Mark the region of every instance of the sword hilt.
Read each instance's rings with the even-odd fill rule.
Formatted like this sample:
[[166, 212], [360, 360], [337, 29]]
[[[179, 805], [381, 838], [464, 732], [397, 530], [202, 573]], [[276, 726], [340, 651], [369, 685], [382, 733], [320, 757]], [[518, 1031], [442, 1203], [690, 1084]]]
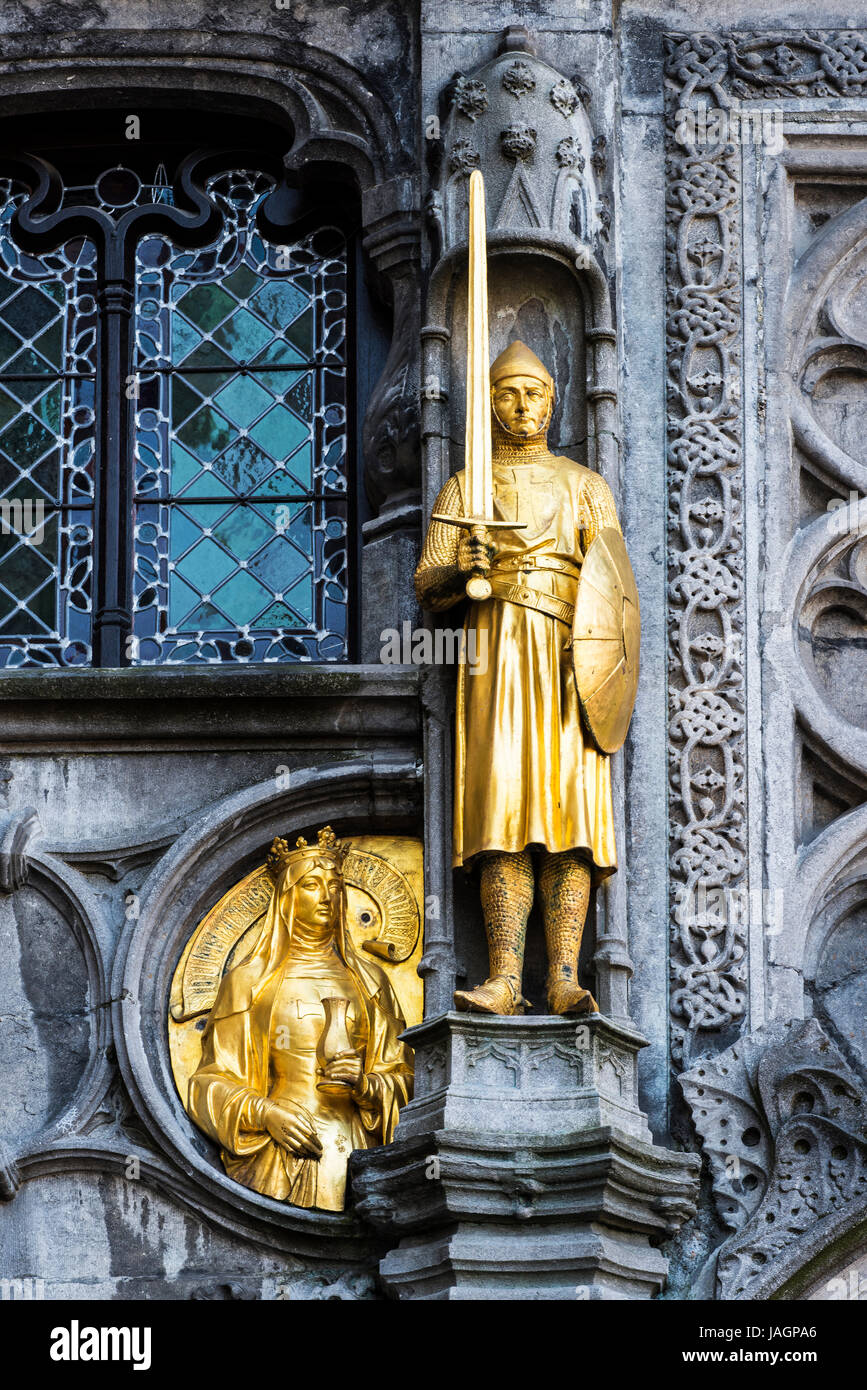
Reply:
[[[471, 531], [475, 539], [485, 539], [486, 532], [492, 530], [525, 530], [527, 523], [491, 519], [467, 517], [459, 517], [443, 514], [434, 513], [430, 519]], [[467, 579], [465, 590], [467, 597], [474, 601], [483, 601], [491, 597], [491, 586], [485, 569], [476, 566]]]

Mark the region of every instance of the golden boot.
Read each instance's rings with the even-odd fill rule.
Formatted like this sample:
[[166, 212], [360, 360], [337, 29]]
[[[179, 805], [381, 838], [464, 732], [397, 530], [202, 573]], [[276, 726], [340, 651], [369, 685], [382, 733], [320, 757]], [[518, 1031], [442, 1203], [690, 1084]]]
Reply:
[[518, 853], [493, 853], [485, 856], [481, 863], [481, 897], [489, 954], [490, 977], [471, 991], [455, 991], [454, 1006], [460, 1011], [510, 1015], [523, 1014], [526, 1004], [521, 992], [524, 950], [527, 924], [534, 898], [534, 877], [531, 855], [526, 851]]
[[574, 850], [557, 854], [545, 852], [539, 878], [548, 961], [547, 995], [550, 1013], [563, 1015], [598, 1012], [598, 1007], [590, 991], [582, 988], [578, 981], [578, 961], [584, 926], [589, 905], [591, 888], [591, 867], [585, 857]]

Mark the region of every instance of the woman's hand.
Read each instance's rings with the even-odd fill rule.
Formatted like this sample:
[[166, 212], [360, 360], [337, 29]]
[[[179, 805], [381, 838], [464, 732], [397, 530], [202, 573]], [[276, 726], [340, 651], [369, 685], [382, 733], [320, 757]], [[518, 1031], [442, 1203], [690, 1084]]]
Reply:
[[289, 1102], [267, 1102], [264, 1117], [264, 1124], [267, 1131], [278, 1145], [301, 1157], [321, 1158], [322, 1146], [309, 1115], [302, 1107]]
[[320, 1071], [323, 1079], [333, 1082], [344, 1082], [354, 1091], [359, 1090], [363, 1075], [363, 1069], [361, 1057], [358, 1052], [353, 1051], [339, 1054], [324, 1066]]

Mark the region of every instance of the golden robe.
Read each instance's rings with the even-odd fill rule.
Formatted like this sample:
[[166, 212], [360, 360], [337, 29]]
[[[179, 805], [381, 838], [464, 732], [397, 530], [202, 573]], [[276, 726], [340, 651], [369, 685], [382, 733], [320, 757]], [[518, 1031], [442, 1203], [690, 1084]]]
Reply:
[[[222, 1147], [221, 1157], [228, 1176], [262, 1194], [300, 1206], [342, 1211], [349, 1151], [391, 1142], [401, 1107], [412, 1096], [412, 1052], [399, 1040], [406, 1024], [383, 968], [356, 953], [345, 927], [345, 898], [341, 902], [340, 922], [333, 941], [317, 949], [300, 929], [293, 930], [293, 890], [285, 885], [275, 891], [259, 937], [248, 956], [224, 975], [204, 1032], [201, 1063], [189, 1082], [187, 1111], [197, 1124]], [[329, 993], [349, 998], [353, 1041], [364, 1048], [363, 1067], [368, 1089], [362, 1102], [317, 1092], [315, 1047], [325, 1019], [319, 1001]], [[263, 1103], [265, 1099], [298, 1103], [306, 1109], [324, 1146], [322, 1159], [296, 1155], [277, 1144], [263, 1125]]]
[[[591, 853], [597, 881], [617, 868], [609, 758], [596, 751], [584, 734], [569, 646], [571, 627], [544, 613], [494, 597], [468, 606], [464, 629], [477, 629], [476, 655], [482, 655], [487, 640], [487, 664], [459, 667], [456, 715], [453, 863], [466, 866], [483, 851], [517, 852], [535, 845], [556, 853], [579, 848]], [[580, 564], [592, 541], [603, 527], [620, 528], [610, 488], [598, 474], [566, 458], [553, 456], [544, 443], [495, 449], [493, 461], [494, 518], [527, 523], [524, 530], [494, 532], [498, 549], [490, 574], [538, 590], [574, 605]], [[422, 605], [438, 612], [461, 600], [460, 595], [442, 599], [433, 593], [449, 571], [457, 572], [460, 530], [445, 523], [431, 521], [416, 577], [417, 594]], [[446, 482], [432, 510], [456, 516], [465, 515], [463, 470]], [[564, 561], [569, 573], [531, 566], [536, 558]], [[524, 559], [531, 567], [522, 572], [517, 564]]]

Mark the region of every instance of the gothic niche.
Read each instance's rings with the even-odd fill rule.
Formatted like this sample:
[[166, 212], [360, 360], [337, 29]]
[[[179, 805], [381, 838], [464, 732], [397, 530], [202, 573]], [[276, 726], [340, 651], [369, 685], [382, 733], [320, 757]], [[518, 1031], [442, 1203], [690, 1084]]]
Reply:
[[11, 894], [0, 896], [0, 949], [7, 966], [0, 1004], [0, 1064], [5, 1082], [0, 1090], [0, 1133], [16, 1147], [46, 1130], [66, 1110], [85, 1073], [90, 1057], [95, 1008], [103, 1001], [93, 998], [87, 961], [80, 944], [81, 926], [72, 920], [74, 910], [50, 882], [31, 868], [28, 881]]

